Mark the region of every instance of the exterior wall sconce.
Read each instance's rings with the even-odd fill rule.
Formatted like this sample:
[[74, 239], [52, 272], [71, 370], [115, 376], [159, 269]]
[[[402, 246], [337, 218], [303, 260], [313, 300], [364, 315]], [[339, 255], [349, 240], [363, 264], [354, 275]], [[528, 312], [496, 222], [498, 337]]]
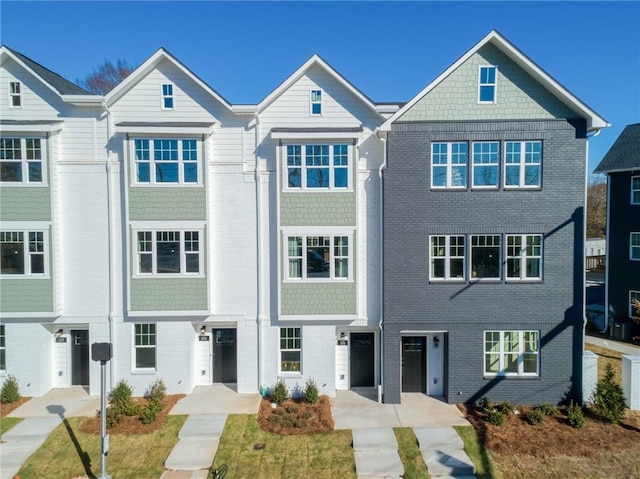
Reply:
[[342, 340], [346, 339], [346, 337], [345, 332], [341, 332], [340, 335], [340, 340]]
[[206, 326], [204, 325], [202, 325], [200, 329], [200, 334], [203, 335], [206, 333]]
[[433, 347], [438, 349], [440, 340], [438, 337], [434, 336], [433, 339]]
[[59, 328], [61, 329], [59, 329], [54, 333], [56, 338], [60, 338], [63, 334], [63, 329]]

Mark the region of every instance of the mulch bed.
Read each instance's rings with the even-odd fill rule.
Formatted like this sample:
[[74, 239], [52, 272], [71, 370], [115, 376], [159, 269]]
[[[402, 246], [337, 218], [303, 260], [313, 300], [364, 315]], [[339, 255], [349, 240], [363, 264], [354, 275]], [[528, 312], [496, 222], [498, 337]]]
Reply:
[[[138, 417], [124, 417], [120, 423], [112, 428], [107, 428], [108, 434], [123, 434], [127, 435], [138, 434], [146, 434], [154, 432], [160, 429], [166, 424], [168, 414], [176, 403], [186, 395], [177, 393], [176, 395], [167, 395], [164, 400], [164, 407], [157, 415], [156, 420], [149, 424], [143, 424]], [[100, 420], [99, 413], [94, 417], [87, 418], [81, 425], [81, 430], [86, 433], [100, 435]], [[134, 398], [134, 401], [144, 407], [148, 404], [147, 398]]]
[[266, 431], [282, 435], [296, 435], [322, 433], [334, 430], [334, 423], [331, 411], [330, 399], [325, 395], [321, 395], [316, 404], [310, 404], [298, 399], [289, 399], [274, 408], [270, 400], [262, 399], [259, 409], [257, 420], [261, 428]]
[[19, 407], [29, 401], [32, 397], [21, 397], [17, 402], [5, 404], [6, 403], [0, 403], [0, 417], [5, 417]]
[[640, 442], [640, 414], [628, 411], [625, 419], [618, 425], [604, 423], [585, 414], [586, 424], [582, 429], [575, 429], [568, 424], [562, 408], [558, 415], [545, 418], [543, 422], [533, 426], [527, 423], [525, 417], [531, 406], [518, 406], [519, 415], [509, 414], [505, 423], [501, 426], [495, 426], [484, 420], [484, 415], [477, 406], [458, 404], [459, 408], [475, 429], [481, 441], [490, 451], [505, 455], [525, 455], [543, 458], [547, 458], [559, 455], [591, 457], [595, 452], [616, 451], [629, 448]]

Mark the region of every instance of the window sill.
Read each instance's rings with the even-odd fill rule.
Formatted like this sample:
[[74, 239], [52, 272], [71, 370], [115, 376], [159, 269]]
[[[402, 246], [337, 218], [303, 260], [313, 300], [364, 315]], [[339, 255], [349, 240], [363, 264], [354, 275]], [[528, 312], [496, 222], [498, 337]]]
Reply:
[[129, 187], [136, 188], [200, 188], [204, 186], [201, 182], [197, 183], [131, 183]]
[[467, 284], [467, 281], [461, 278], [459, 280], [458, 278], [454, 279], [438, 279], [434, 278], [429, 280], [428, 284]]
[[0, 279], [5, 280], [13, 279], [18, 280], [47, 280], [52, 278], [48, 275], [35, 275], [15, 274], [0, 274]]
[[497, 378], [504, 379], [528, 380], [540, 380], [542, 376], [538, 375], [516, 375], [512, 374], [508, 375], [504, 374], [486, 375], [487, 374], [483, 375], [483, 380], [493, 380]]
[[299, 193], [303, 194], [316, 193], [351, 193], [354, 191], [353, 188], [282, 188], [282, 193]]
[[535, 278], [527, 279], [523, 279], [509, 278], [505, 280], [505, 284], [542, 284], [544, 281], [541, 279], [533, 279]]
[[285, 284], [324, 284], [328, 283], [335, 284], [346, 284], [356, 282], [352, 279], [333, 279], [329, 278], [325, 279], [326, 278], [310, 279], [284, 279], [283, 282]]
[[135, 369], [131, 370], [131, 375], [143, 376], [148, 375], [156, 375], [157, 373], [157, 369], [153, 368], [148, 368], [144, 369]]
[[176, 274], [172, 273], [170, 274], [136, 274], [132, 275], [132, 279], [194, 279], [205, 278], [205, 275], [199, 274]]
[[503, 189], [505, 191], [542, 191], [542, 187], [538, 185], [534, 186], [504, 186]]
[[431, 186], [430, 191], [434, 192], [441, 191], [455, 191], [460, 192], [469, 191], [469, 188], [465, 186], [461, 187], [437, 187]]
[[49, 186], [48, 183], [34, 183], [14, 182], [0, 182], [0, 187], [9, 187], [32, 188], [44, 188]]

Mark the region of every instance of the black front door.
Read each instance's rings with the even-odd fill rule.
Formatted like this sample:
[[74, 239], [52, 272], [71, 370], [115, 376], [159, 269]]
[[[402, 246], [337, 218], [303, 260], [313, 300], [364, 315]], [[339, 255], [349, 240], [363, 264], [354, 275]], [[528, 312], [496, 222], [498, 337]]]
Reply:
[[426, 392], [426, 342], [425, 337], [402, 337], [402, 392]]
[[350, 333], [350, 367], [351, 387], [375, 387], [375, 350], [374, 333]]
[[71, 357], [72, 379], [72, 385], [80, 385], [84, 386], [89, 385], [89, 334], [88, 330], [71, 330]]
[[237, 370], [236, 329], [213, 329], [213, 382], [222, 383], [237, 383]]

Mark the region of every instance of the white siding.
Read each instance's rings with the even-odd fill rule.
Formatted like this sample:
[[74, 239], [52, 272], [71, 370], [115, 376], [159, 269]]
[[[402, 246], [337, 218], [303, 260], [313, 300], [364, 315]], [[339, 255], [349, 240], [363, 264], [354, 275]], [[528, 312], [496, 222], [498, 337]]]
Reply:
[[18, 381], [21, 395], [35, 397], [43, 395], [51, 388], [52, 354], [53, 334], [40, 324], [34, 323], [17, 323], [2, 321], [5, 325], [6, 347], [6, 374], [14, 374]]
[[[64, 108], [59, 96], [53, 91], [11, 59], [7, 59], [0, 68], [0, 109], [3, 119], [38, 120], [58, 119], [60, 109]], [[21, 81], [22, 93], [22, 106], [18, 108], [9, 107], [9, 81]]]

